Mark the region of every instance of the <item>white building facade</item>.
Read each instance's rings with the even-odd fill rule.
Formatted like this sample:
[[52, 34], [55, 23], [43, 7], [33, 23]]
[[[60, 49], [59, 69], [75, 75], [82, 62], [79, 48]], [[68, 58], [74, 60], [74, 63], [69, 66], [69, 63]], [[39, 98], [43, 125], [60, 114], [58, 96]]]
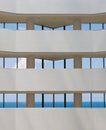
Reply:
[[[106, 127], [105, 119], [106, 121], [106, 95], [106, 45], [106, 0], [95, 0], [91, 1], [85, 0], [19, 0], [0, 0], [0, 70], [0, 94], [2, 98], [2, 106], [0, 109], [0, 129], [3, 130], [42, 130], [102, 130]], [[6, 108], [6, 98], [10, 94], [15, 95], [15, 108]], [[61, 95], [63, 102], [63, 108], [57, 108], [55, 103], [56, 101], [56, 95]], [[19, 107], [20, 94], [25, 94], [26, 108]], [[48, 98], [52, 97], [52, 104], [51, 108], [45, 108], [45, 97], [49, 94]], [[97, 102], [102, 102], [102, 108], [93, 108], [93, 98], [97, 96]], [[36, 108], [36, 95], [41, 94], [41, 108]], [[86, 94], [88, 96], [87, 101], [89, 100], [88, 108], [83, 108], [83, 99]], [[19, 63], [23, 57], [26, 68], [20, 70]], [[68, 99], [73, 101], [73, 106], [69, 108], [67, 104]], [[11, 65], [14, 60], [14, 67]]]

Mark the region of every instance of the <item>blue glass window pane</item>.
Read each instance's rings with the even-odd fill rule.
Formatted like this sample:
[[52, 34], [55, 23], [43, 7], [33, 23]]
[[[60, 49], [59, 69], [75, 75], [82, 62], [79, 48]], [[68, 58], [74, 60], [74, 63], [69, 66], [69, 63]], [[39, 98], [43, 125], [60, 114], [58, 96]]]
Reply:
[[103, 68], [103, 58], [92, 58], [92, 68]]
[[106, 57], [105, 59], [105, 69], [106, 67]]
[[102, 28], [102, 24], [91, 24], [91, 30], [101, 30]]
[[65, 27], [67, 31], [68, 30], [73, 30], [73, 25], [69, 25]]
[[81, 30], [89, 30], [89, 24], [81, 24]]
[[5, 23], [5, 28], [7, 29], [16, 30], [17, 28], [17, 24], [15, 23]]
[[64, 68], [64, 61], [62, 60], [57, 60], [59, 61], [55, 61], [55, 68]]
[[4, 27], [2, 22], [1, 24], [0, 22], [0, 28], [3, 28]]
[[90, 58], [82, 58], [82, 68], [90, 68]]
[[63, 27], [58, 27], [60, 28], [56, 28], [53, 30], [63, 30]]
[[74, 107], [74, 94], [66, 94], [66, 106], [67, 108], [71, 108]]
[[18, 30], [26, 30], [26, 23], [18, 23]]
[[3, 68], [3, 58], [0, 58], [0, 68]]
[[3, 108], [3, 94], [0, 94], [0, 108]]
[[103, 108], [104, 106], [104, 97], [103, 93], [92, 93], [92, 107], [94, 108], [98, 107], [96, 108]]
[[53, 94], [44, 94], [44, 107], [49, 108], [53, 107]]
[[34, 30], [42, 30], [42, 26], [38, 25], [34, 25]]
[[48, 60], [44, 60], [44, 68], [47, 69], [52, 69], [53, 67], [53, 61]]
[[16, 94], [5, 94], [5, 108], [16, 108]]
[[66, 68], [70, 68], [73, 69], [74, 67], [74, 59], [66, 59]]
[[35, 94], [35, 101], [34, 105], [35, 107], [40, 108], [42, 107], [42, 94]]
[[52, 30], [52, 28], [46, 27], [44, 27], [44, 30]]
[[83, 108], [87, 108], [91, 107], [90, 94], [91, 93], [83, 93], [82, 96], [82, 106]]
[[55, 107], [60, 108], [64, 107], [64, 94], [55, 94]]
[[42, 60], [40, 59], [35, 59], [35, 68], [37, 69], [41, 69], [42, 67]]
[[26, 106], [26, 94], [18, 94], [18, 107], [21, 108], [25, 108]]
[[16, 58], [5, 58], [5, 68], [16, 68]]

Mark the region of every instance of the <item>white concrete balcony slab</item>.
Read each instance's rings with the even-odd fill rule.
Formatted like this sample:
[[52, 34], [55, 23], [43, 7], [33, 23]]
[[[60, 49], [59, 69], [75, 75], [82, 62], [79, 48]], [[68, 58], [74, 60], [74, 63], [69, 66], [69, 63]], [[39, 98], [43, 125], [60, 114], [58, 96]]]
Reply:
[[42, 69], [37, 70], [33, 69], [0, 69], [0, 81], [1, 79], [0, 86], [0, 92], [25, 92], [46, 93], [55, 93], [74, 92], [105, 92], [106, 90], [106, 69], [82, 69], [48, 69], [40, 70]]
[[91, 1], [85, 0], [69, 0], [71, 1], [67, 0], [29, 0], [31, 1], [27, 0], [7, 0], [9, 1], [5, 0], [0, 0], [0, 11], [3, 12], [7, 12], [19, 14], [90, 14], [101, 13], [105, 13], [106, 11], [106, 1], [104, 0], [95, 0]]
[[106, 109], [83, 109], [85, 108], [77, 109], [54, 109], [56, 108], [50, 109], [52, 108], [46, 109], [41, 109], [29, 108], [31, 109], [26, 108], [22, 109], [21, 108], [19, 109], [0, 109], [0, 120], [1, 124], [0, 125], [0, 129], [5, 130], [30, 130], [28, 129], [37, 130], [76, 130], [80, 130], [78, 129], [85, 130], [105, 130], [106, 125], [105, 120], [106, 122]]
[[51, 27], [58, 27], [60, 26], [72, 24], [77, 20], [81, 21], [82, 23], [84, 22], [88, 23], [89, 22], [98, 22], [105, 23], [106, 21], [106, 1], [104, 0], [92, 0], [94, 1], [88, 0], [29, 0], [31, 1], [27, 0], [0, 0], [0, 18], [2, 22], [19, 22], [17, 21], [23, 22], [27, 22], [28, 19], [32, 19], [34, 23]]
[[31, 56], [29, 55], [36, 57], [34, 58], [54, 59], [58, 59], [69, 58], [78, 55], [80, 55], [84, 57], [88, 56], [95, 56], [97, 57], [102, 56], [106, 56], [106, 30], [96, 31], [30, 31], [32, 30], [26, 31], [15, 31], [4, 29], [0, 29], [0, 55], [3, 56]]

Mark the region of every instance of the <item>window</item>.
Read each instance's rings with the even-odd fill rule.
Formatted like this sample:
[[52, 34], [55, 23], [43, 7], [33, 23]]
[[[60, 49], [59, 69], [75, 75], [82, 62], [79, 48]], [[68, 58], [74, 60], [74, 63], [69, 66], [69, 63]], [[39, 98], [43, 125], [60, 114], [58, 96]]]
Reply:
[[0, 28], [4, 28], [4, 24], [2, 23], [0, 23]]
[[5, 68], [16, 68], [16, 63], [17, 65], [16, 61], [16, 58], [5, 58]]
[[40, 59], [35, 59], [35, 68], [37, 69], [41, 69], [42, 67], [42, 60]]
[[17, 28], [17, 24], [15, 23], [5, 23], [5, 28], [7, 29], [16, 30]]
[[74, 94], [66, 94], [66, 107], [70, 108], [73, 107], [74, 107]]
[[0, 68], [3, 68], [3, 58], [0, 58]]
[[55, 62], [55, 68], [60, 68], [58, 69], [63, 68], [64, 68], [64, 61], [62, 60], [58, 60], [56, 61]]
[[64, 107], [64, 94], [55, 94], [55, 107], [60, 108]]
[[5, 108], [15, 108], [16, 106], [16, 94], [5, 94]]
[[91, 94], [89, 93], [83, 93], [82, 96], [82, 106], [83, 108], [87, 108], [91, 107], [91, 96], [90, 98]]
[[50, 107], [48, 108], [53, 107], [53, 94], [44, 94], [44, 107]]
[[0, 94], [0, 108], [3, 108], [3, 94]]
[[64, 28], [66, 28], [66, 30], [73, 30], [73, 25], [68, 25]]
[[23, 94], [18, 94], [18, 107], [21, 108], [25, 108], [26, 106], [26, 94], [22, 93]]
[[52, 30], [52, 28], [46, 27], [44, 27], [44, 30]]
[[44, 68], [47, 69], [52, 69], [53, 67], [53, 61], [48, 60], [44, 60]]
[[34, 30], [42, 30], [42, 26], [38, 25], [34, 25]]
[[103, 58], [92, 58], [92, 68], [103, 68]]
[[25, 69], [26, 67], [26, 58], [18, 58], [18, 68], [21, 69]]
[[89, 24], [81, 24], [81, 30], [89, 30]]
[[18, 30], [26, 30], [26, 23], [18, 23]]
[[72, 68], [70, 69], [74, 68], [74, 59], [66, 59], [66, 68]]
[[94, 108], [98, 107], [96, 108], [100, 108], [104, 107], [104, 97], [103, 93], [92, 93], [92, 107]]
[[63, 30], [63, 27], [57, 27], [59, 28], [55, 28], [54, 30]]
[[42, 107], [42, 94], [35, 94], [35, 102], [34, 106], [40, 108]]
[[90, 58], [82, 58], [82, 68], [88, 68], [86, 69], [90, 68]]

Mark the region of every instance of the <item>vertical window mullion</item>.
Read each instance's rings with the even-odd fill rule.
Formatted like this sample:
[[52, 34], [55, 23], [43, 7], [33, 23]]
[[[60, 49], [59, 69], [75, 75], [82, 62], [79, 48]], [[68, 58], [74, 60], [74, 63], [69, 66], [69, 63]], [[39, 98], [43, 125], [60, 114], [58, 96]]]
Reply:
[[16, 93], [16, 108], [18, 108], [18, 93]]
[[66, 59], [64, 59], [64, 68], [66, 68]]
[[102, 23], [102, 28], [104, 31], [104, 23]]
[[91, 23], [89, 23], [89, 30], [91, 30]]
[[42, 93], [42, 108], [44, 108], [44, 93]]
[[5, 58], [3, 56], [3, 68], [5, 68]]
[[67, 27], [63, 26], [63, 30], [66, 30], [66, 28]]
[[105, 68], [105, 58], [103, 58], [103, 68]]
[[5, 23], [3, 23], [3, 27], [5, 30]]
[[44, 59], [42, 59], [42, 69], [44, 69]]
[[90, 105], [92, 109], [92, 93], [90, 93], [90, 100], [91, 104]]
[[42, 30], [44, 30], [44, 26], [42, 24]]
[[5, 108], [5, 93], [3, 93], [3, 108]]
[[53, 70], [55, 67], [55, 61], [53, 59]]
[[53, 92], [53, 109], [55, 106], [55, 94]]
[[16, 59], [16, 68], [18, 68], [18, 56]]
[[64, 93], [64, 106], [66, 109], [66, 93]]
[[105, 107], [105, 92], [104, 94], [104, 109]]
[[90, 56], [90, 70], [92, 67], [92, 58]]
[[18, 23], [16, 23], [16, 30], [18, 30]]

